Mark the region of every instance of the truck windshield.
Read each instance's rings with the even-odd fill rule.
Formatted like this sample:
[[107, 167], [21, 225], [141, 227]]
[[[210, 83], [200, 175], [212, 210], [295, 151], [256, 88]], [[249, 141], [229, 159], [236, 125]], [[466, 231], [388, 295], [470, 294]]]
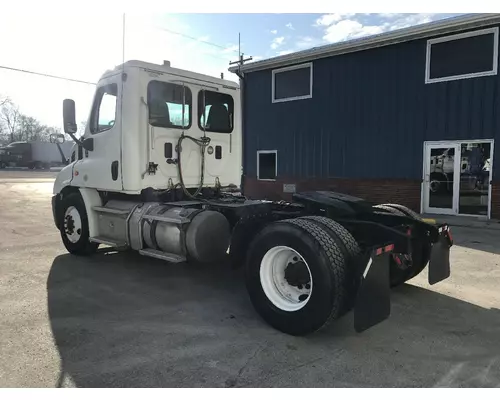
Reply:
[[[154, 126], [169, 128], [186, 129], [191, 126], [191, 120], [192, 94], [190, 89], [185, 86], [168, 82], [152, 81], [148, 84], [148, 95], [149, 123]], [[182, 112], [184, 102], [184, 113]]]
[[231, 95], [207, 90], [201, 90], [198, 94], [198, 111], [199, 125], [200, 129], [210, 132], [231, 133], [233, 129], [234, 101]]

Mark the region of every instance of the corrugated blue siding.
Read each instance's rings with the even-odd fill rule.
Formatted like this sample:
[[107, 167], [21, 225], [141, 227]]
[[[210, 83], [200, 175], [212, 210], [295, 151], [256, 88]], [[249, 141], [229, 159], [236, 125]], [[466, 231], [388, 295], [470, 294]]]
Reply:
[[[500, 105], [499, 100], [500, 76], [492, 76], [429, 84], [425, 84], [426, 39], [313, 61], [313, 99], [276, 103], [271, 102], [272, 70], [259, 71], [246, 74], [244, 92], [244, 173], [250, 177], [256, 177], [256, 150], [278, 150], [278, 176], [308, 177], [397, 178], [420, 179], [422, 174], [423, 141], [463, 139], [500, 139]], [[495, 176], [500, 170], [500, 148], [497, 144], [494, 160]]]

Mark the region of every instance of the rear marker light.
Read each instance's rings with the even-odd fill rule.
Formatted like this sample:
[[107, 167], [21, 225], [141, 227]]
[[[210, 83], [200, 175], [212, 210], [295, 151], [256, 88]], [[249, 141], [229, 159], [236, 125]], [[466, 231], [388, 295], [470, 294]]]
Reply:
[[394, 244], [392, 244], [384, 247], [378, 248], [376, 251], [376, 255], [379, 255], [386, 252], [390, 252], [390, 251], [394, 250]]

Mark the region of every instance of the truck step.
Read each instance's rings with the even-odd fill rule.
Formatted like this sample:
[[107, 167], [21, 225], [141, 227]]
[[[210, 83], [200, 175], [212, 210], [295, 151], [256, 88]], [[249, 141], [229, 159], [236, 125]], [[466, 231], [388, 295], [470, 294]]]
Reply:
[[120, 248], [126, 247], [128, 245], [124, 242], [118, 242], [112, 239], [110, 239], [100, 236], [96, 236], [98, 237], [91, 237], [89, 240], [92, 242], [103, 244], [111, 247]]
[[139, 249], [139, 254], [148, 256], [166, 261], [174, 263], [180, 263], [186, 261], [184, 257], [174, 254], [164, 252], [152, 249], [141, 249], [140, 251]]

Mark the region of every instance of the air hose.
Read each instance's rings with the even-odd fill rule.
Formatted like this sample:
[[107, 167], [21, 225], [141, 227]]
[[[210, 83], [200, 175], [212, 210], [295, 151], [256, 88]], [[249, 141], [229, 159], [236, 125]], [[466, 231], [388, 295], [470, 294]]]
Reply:
[[[194, 138], [183, 133], [179, 138], [177, 145], [178, 157], [178, 163], [177, 161], [180, 185], [184, 193], [189, 197], [195, 199], [201, 191], [203, 187], [204, 181], [205, 157], [205, 149], [209, 144], [211, 139], [209, 137], [205, 136], [199, 139]], [[182, 172], [181, 162], [182, 142], [185, 139], [189, 139], [195, 143], [200, 146], [201, 158], [201, 162], [200, 183], [195, 193], [191, 194], [187, 189], [184, 182]]]

